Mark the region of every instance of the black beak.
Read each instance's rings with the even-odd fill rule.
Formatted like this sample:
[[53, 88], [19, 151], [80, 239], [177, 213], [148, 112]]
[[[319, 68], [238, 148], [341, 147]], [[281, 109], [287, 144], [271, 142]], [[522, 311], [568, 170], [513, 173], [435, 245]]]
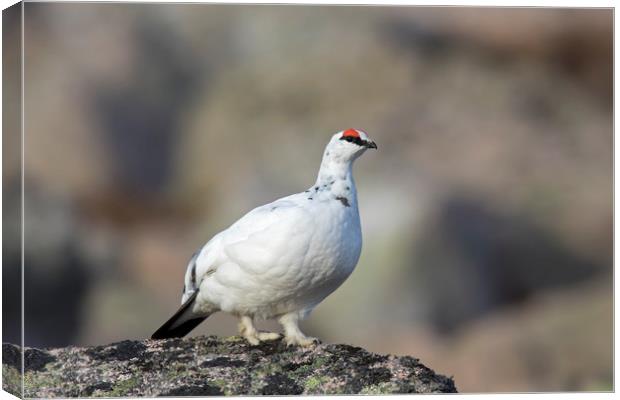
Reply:
[[370, 149], [377, 149], [377, 147], [376, 142], [368, 140], [370, 141], [365, 141], [365, 147], [369, 148]]

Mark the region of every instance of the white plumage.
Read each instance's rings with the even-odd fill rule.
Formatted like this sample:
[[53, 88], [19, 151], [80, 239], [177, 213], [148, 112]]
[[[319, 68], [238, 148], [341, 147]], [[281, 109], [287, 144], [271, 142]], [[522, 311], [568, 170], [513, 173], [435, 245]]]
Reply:
[[343, 283], [356, 266], [361, 252], [362, 239], [356, 189], [352, 174], [352, 164], [365, 150], [376, 146], [363, 131], [349, 129], [333, 135], [325, 150], [316, 183], [304, 192], [291, 195], [253, 209], [227, 229], [216, 235], [195, 254], [187, 268], [181, 309], [152, 336], [158, 338], [183, 336], [214, 312], [225, 311], [240, 317], [240, 333], [252, 344], [279, 338], [280, 334], [256, 331], [252, 318], [277, 318], [284, 328], [287, 344], [310, 345], [315, 339], [304, 336], [297, 323], [305, 317], [325, 298]]

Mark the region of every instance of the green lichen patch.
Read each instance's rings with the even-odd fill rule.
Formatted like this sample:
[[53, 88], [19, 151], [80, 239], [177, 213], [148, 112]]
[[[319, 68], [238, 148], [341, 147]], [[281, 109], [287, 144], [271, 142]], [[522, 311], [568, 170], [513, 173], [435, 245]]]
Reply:
[[139, 377], [130, 377], [119, 382], [113, 385], [109, 393], [111, 397], [122, 397], [130, 395], [134, 389], [138, 387], [139, 381]]
[[397, 391], [398, 387], [395, 383], [389, 382], [382, 382], [384, 383], [375, 384], [365, 387], [360, 391], [360, 394], [377, 395], [388, 393], [392, 393]]
[[318, 375], [316, 376], [311, 376], [306, 379], [304, 383], [304, 393], [309, 394], [320, 394], [325, 392], [323, 385], [329, 381], [329, 377]]
[[2, 389], [18, 397], [21, 397], [22, 379], [21, 373], [17, 369], [7, 365], [3, 365], [2, 370]]

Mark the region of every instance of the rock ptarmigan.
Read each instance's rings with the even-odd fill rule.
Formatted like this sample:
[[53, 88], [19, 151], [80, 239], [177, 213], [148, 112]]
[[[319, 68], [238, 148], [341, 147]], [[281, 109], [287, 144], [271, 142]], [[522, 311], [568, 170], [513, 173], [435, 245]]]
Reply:
[[253, 209], [227, 229], [216, 235], [194, 254], [188, 265], [185, 277], [181, 308], [151, 336], [156, 339], [184, 336], [209, 316], [218, 311], [228, 312], [240, 318], [239, 329], [242, 336], [253, 346], [262, 341], [279, 339], [279, 333], [257, 331], [253, 323], [254, 318], [268, 319], [275, 318], [283, 325], [286, 344], [308, 346], [317, 340], [304, 335], [299, 328], [299, 321], [304, 318], [324, 299], [342, 284], [355, 268], [361, 252], [362, 239], [356, 189], [352, 173], [353, 162], [369, 148], [378, 148], [362, 130], [349, 129], [334, 134], [325, 149], [316, 184], [304, 192], [291, 195]]

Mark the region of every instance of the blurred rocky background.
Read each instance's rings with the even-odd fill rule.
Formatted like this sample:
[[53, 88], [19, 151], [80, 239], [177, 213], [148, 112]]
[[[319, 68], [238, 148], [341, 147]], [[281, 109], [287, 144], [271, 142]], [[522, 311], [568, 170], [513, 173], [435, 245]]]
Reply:
[[[432, 368], [454, 377], [460, 392], [612, 390], [612, 11], [606, 9], [358, 7], [26, 3], [25, 32], [25, 242], [26, 344], [31, 346], [92, 345], [148, 336], [179, 306], [184, 268], [193, 251], [252, 207], [306, 188], [314, 182], [323, 147], [332, 133], [352, 126], [368, 131], [380, 148], [356, 164], [365, 246], [356, 272], [304, 322], [305, 330], [326, 342], [355, 344], [375, 352], [413, 355]], [[224, 314], [210, 318], [194, 334], [235, 334], [235, 319]], [[5, 201], [15, 201], [19, 185], [5, 186]], [[8, 251], [5, 267], [19, 263], [19, 250]]]

